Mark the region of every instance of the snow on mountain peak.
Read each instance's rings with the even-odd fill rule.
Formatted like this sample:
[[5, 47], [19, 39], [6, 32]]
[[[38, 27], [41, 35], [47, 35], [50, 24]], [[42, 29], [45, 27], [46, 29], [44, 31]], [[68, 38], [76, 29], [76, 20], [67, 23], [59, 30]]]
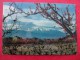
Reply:
[[39, 26], [35, 26], [31, 28], [27, 28], [26, 32], [27, 31], [47, 31], [54, 30], [58, 30], [62, 32], [65, 32], [61, 29], [59, 28], [49, 27], [45, 27]]

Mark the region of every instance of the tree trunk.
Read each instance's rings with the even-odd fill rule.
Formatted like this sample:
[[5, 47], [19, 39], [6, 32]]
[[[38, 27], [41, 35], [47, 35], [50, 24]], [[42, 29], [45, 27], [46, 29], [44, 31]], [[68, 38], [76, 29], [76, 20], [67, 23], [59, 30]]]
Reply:
[[64, 30], [68, 31], [66, 32], [69, 33], [72, 38], [74, 35], [71, 30], [68, 29], [64, 23], [63, 18], [62, 19], [62, 27], [66, 29]]

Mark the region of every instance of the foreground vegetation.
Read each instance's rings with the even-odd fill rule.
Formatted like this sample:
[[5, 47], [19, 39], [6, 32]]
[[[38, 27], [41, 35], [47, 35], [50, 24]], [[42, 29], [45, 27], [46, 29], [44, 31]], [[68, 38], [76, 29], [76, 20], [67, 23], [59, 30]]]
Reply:
[[76, 40], [72, 38], [69, 36], [66, 37], [57, 39], [44, 39], [44, 40], [36, 38], [31, 38], [33, 39], [29, 38], [23, 39], [19, 37], [15, 38], [16, 37], [12, 38], [4, 38], [3, 41], [3, 54], [7, 54], [18, 55], [55, 55], [53, 54], [60, 55], [64, 55], [68, 54], [68, 55], [72, 54], [76, 54]]
[[68, 43], [66, 44], [62, 43], [64, 44], [58, 43], [60, 44], [51, 44], [45, 45], [47, 44], [39, 45], [41, 44], [36, 45], [32, 44], [34, 45], [30, 44], [25, 44], [17, 45], [3, 46], [3, 53], [6, 54], [20, 55], [55, 55], [53, 54], [60, 55], [72, 54], [76, 54], [76, 44], [74, 43]]

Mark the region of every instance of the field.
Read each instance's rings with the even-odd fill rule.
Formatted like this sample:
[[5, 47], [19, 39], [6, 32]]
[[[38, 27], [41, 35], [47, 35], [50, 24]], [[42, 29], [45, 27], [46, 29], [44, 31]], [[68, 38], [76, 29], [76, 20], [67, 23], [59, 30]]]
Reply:
[[7, 54], [18, 55], [55, 55], [53, 54], [60, 55], [64, 55], [69, 54], [67, 55], [72, 54], [76, 54], [76, 43], [74, 42], [70, 43], [60, 43], [56, 44], [58, 43], [50, 44], [23, 44], [17, 45], [19, 44], [14, 44], [6, 46], [3, 46], [3, 54]]

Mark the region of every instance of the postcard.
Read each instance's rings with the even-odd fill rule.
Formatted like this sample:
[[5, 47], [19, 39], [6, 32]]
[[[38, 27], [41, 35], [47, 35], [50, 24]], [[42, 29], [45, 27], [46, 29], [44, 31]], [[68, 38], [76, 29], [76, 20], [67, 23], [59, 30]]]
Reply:
[[3, 5], [3, 29], [2, 27], [3, 33], [3, 37], [2, 35], [3, 41], [2, 39], [3, 43], [3, 54], [14, 55], [67, 55], [76, 54], [77, 48], [76, 30], [76, 17], [75, 6], [74, 4], [70, 4], [54, 3], [39, 3], [17, 2], [4, 2]]

